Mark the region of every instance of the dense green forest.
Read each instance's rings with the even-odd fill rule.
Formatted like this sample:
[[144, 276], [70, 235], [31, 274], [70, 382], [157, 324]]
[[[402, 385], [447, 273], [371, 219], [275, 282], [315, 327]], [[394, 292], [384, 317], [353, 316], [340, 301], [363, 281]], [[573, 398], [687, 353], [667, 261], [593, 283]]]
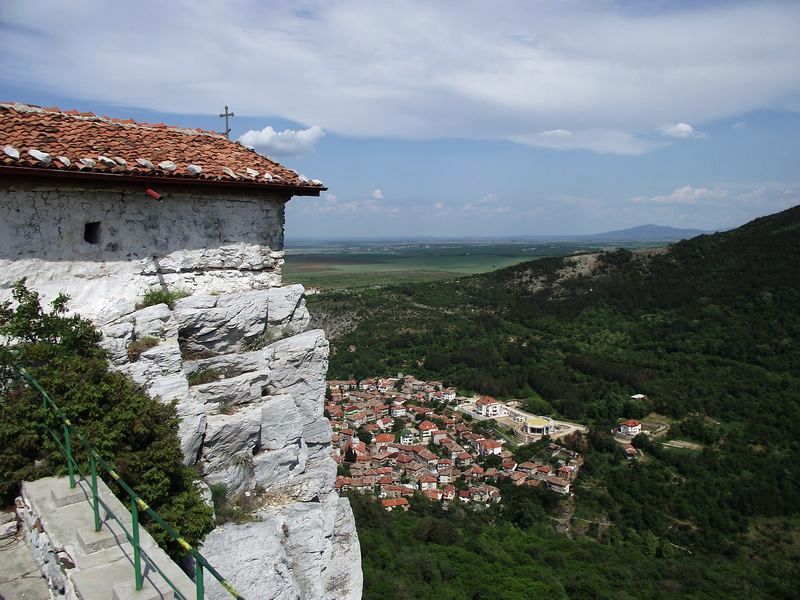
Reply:
[[[725, 233], [702, 236], [670, 246], [669, 251], [617, 252], [543, 259], [486, 274], [451, 281], [325, 294], [310, 299], [310, 311], [323, 323], [336, 320], [352, 325], [334, 339], [330, 378], [361, 377], [404, 372], [441, 380], [467, 391], [524, 399], [529, 410], [586, 422], [593, 431], [585, 443], [586, 463], [576, 487], [573, 541], [549, 532], [547, 513], [533, 524], [500, 524], [454, 542], [473, 559], [482, 552], [473, 543], [480, 534], [494, 538], [493, 554], [512, 556], [510, 563], [487, 569], [494, 578], [528, 566], [529, 580], [547, 575], [538, 562], [522, 558], [525, 543], [562, 552], [565, 562], [604, 559], [652, 582], [676, 578], [684, 585], [701, 575], [715, 587], [694, 589], [701, 596], [781, 595], [800, 585], [797, 519], [800, 503], [800, 206]], [[411, 534], [420, 517], [410, 514], [384, 518], [385, 528], [375, 532], [361, 518], [368, 597], [382, 589], [386, 565], [375, 555], [391, 533], [393, 550], [401, 554], [439, 551]], [[642, 461], [626, 462], [608, 432], [620, 417], [641, 418], [655, 412], [671, 425], [666, 438], [639, 441], [645, 452]], [[435, 595], [447, 587], [443, 579], [421, 595], [384, 597], [490, 597], [485, 595]], [[675, 438], [695, 443], [690, 449], [664, 447], [663, 441]], [[593, 591], [571, 588], [559, 579], [570, 597], [594, 597]], [[607, 523], [610, 527], [579, 527], [580, 523]], [[669, 584], [642, 595], [670, 592]], [[675, 573], [657, 578], [648, 569]]]

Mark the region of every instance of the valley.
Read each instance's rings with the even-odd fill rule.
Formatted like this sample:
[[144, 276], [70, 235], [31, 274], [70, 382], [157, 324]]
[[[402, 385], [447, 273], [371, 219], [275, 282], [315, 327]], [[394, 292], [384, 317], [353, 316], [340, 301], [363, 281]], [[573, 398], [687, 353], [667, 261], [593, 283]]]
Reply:
[[[421, 499], [406, 513], [377, 516], [361, 498], [353, 499], [365, 560], [365, 598], [489, 597], [446, 591], [478, 588], [501, 577], [505, 598], [530, 598], [516, 588], [521, 569], [529, 569], [526, 581], [538, 581], [540, 597], [647, 596], [717, 597], [782, 596], [800, 581], [795, 550], [771, 551], [760, 534], [762, 523], [784, 522], [788, 537], [797, 535], [800, 372], [798, 368], [800, 258], [797, 253], [800, 208], [796, 207], [721, 234], [705, 235], [659, 250], [618, 250], [563, 257], [547, 257], [488, 273], [451, 280], [363, 289], [326, 291], [308, 300], [317, 323], [339, 323], [331, 332], [332, 355], [329, 377], [362, 379], [408, 371], [455, 387], [460, 395], [487, 394], [503, 400], [518, 399], [527, 413], [587, 424], [590, 429], [575, 448], [585, 459], [569, 511], [560, 503], [502, 488], [502, 501], [492, 516], [430, 507]], [[397, 561], [407, 554], [430, 557], [393, 578], [403, 584], [384, 587], [389, 539]], [[639, 460], [630, 460], [616, 433], [621, 424], [632, 428], [644, 422], [645, 434], [632, 439]], [[481, 579], [454, 568], [444, 555], [456, 551], [484, 575]], [[492, 538], [492, 577], [479, 565], [488, 559], [477, 540]], [[444, 542], [420, 533], [422, 527], [455, 530]], [[562, 554], [555, 571], [543, 557], [557, 547]], [[582, 578], [575, 570], [582, 561], [593, 575]], [[525, 462], [526, 444], [513, 453], [518, 463]], [[615, 578], [607, 569], [625, 569]]]

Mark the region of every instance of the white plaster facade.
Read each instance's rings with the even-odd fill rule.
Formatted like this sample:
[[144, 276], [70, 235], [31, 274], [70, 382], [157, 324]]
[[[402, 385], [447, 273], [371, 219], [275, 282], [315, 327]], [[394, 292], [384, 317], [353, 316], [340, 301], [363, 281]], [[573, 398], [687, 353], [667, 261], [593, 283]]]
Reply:
[[[82, 314], [103, 323], [128, 312], [147, 290], [160, 285], [189, 292], [216, 294], [280, 286], [283, 260], [284, 205], [289, 196], [274, 192], [174, 186], [160, 188], [161, 202], [146, 196], [141, 185], [97, 184], [92, 182], [38, 181], [16, 177], [0, 180], [0, 300], [8, 298], [11, 285], [22, 277], [48, 300], [60, 291], [69, 294]], [[94, 244], [86, 240], [87, 225], [93, 223], [97, 237]]]

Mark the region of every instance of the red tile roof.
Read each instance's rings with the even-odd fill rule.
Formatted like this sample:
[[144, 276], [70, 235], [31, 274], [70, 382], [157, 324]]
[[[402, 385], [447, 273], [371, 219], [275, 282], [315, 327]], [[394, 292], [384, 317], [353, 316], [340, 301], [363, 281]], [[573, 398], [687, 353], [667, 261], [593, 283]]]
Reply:
[[307, 178], [216, 132], [167, 126], [163, 124], [149, 124], [51, 108], [43, 108], [17, 103], [0, 103], [0, 171], [7, 173], [71, 176], [108, 180], [110, 176], [200, 185], [222, 185], [279, 190], [295, 195], [317, 195], [326, 189], [321, 182]]
[[497, 400], [494, 398], [489, 396], [485, 396], [480, 399], [476, 402], [476, 405], [491, 405], [497, 403]]

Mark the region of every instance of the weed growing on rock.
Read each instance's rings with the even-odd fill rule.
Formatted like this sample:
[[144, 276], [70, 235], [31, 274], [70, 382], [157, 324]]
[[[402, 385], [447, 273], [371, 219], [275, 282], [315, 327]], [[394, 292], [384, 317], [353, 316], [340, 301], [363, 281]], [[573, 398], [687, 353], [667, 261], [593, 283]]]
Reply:
[[191, 292], [184, 290], [171, 290], [166, 288], [156, 287], [149, 290], [145, 293], [141, 302], [137, 304], [136, 309], [142, 309], [151, 306], [162, 304], [168, 305], [170, 309], [174, 309], [174, 303], [179, 299], [189, 296]]
[[127, 352], [128, 357], [131, 362], [134, 362], [138, 360], [143, 352], [158, 345], [159, 340], [153, 337], [147, 336], [133, 341], [128, 347]]

